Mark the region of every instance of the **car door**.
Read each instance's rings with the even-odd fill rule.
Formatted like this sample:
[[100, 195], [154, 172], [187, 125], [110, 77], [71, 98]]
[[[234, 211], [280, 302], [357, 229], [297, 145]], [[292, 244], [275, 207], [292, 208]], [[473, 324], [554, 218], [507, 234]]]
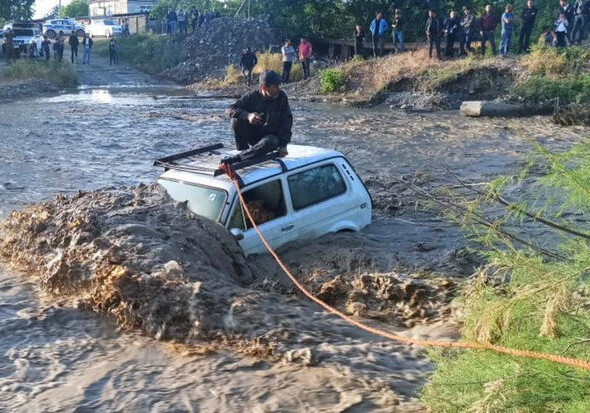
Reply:
[[350, 219], [360, 207], [356, 201], [348, 178], [332, 160], [324, 163], [314, 165], [291, 173], [286, 177], [293, 211], [293, 217], [298, 227], [298, 236], [300, 240], [316, 238], [331, 232], [347, 229], [357, 229], [357, 225]]
[[[243, 192], [244, 198], [261, 232], [273, 248], [277, 248], [295, 239], [297, 234], [291, 211], [287, 207], [285, 192], [285, 184], [283, 179], [276, 177], [248, 187]], [[238, 229], [243, 232], [243, 238], [239, 242], [246, 255], [266, 252], [266, 249], [243, 211], [239, 200], [236, 195], [227, 225], [229, 230]]]

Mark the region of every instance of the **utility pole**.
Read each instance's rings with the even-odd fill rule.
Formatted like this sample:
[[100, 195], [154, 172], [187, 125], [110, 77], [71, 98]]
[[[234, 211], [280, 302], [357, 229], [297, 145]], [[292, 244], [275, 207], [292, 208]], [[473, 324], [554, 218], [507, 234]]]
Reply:
[[61, 7], [62, 1], [60, 0], [58, 0], [58, 16], [56, 17], [60, 18], [61, 16]]

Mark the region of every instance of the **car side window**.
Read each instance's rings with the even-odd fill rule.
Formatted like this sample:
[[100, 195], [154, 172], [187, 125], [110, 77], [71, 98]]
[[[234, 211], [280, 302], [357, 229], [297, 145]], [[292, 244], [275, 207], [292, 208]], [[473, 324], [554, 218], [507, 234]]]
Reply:
[[[286, 215], [286, 209], [283, 191], [281, 181], [276, 180], [264, 184], [244, 192], [244, 199], [257, 225], [260, 225]], [[244, 214], [241, 206], [238, 202], [232, 214], [229, 224], [230, 229], [235, 228], [245, 230], [252, 228], [252, 224]]]
[[346, 185], [341, 175], [336, 166], [332, 164], [328, 164], [301, 172], [288, 177], [288, 183], [294, 210], [299, 210], [324, 201], [342, 194], [346, 191]]

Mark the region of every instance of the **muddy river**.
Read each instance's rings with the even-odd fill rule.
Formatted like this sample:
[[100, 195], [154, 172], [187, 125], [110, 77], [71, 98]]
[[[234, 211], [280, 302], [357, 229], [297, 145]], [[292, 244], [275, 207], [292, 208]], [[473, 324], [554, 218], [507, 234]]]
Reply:
[[[432, 367], [420, 349], [401, 346], [353, 330], [296, 296], [290, 298], [296, 316], [303, 320], [302, 329], [327, 331], [325, 341], [301, 340], [301, 350], [318, 355], [313, 363], [300, 361], [300, 357], [274, 362], [222, 350], [203, 356], [133, 332], [119, 331], [112, 321], [47, 297], [23, 276], [5, 267], [0, 270], [0, 411], [221, 411], [326, 411], [422, 411], [416, 398]], [[361, 234], [336, 234], [307, 245], [290, 247], [284, 252], [289, 265], [341, 272], [437, 272], [454, 279], [469, 276], [475, 263], [461, 253], [467, 241], [453, 223], [445, 222], [438, 213], [414, 208], [414, 196], [391, 177], [415, 177], [433, 188], [453, 184], [445, 166], [474, 182], [486, 182], [498, 176], [516, 171], [532, 148], [526, 138], [534, 138], [555, 149], [566, 148], [586, 134], [586, 128], [559, 128], [545, 118], [510, 120], [464, 119], [454, 112], [412, 113], [382, 109], [364, 110], [325, 105], [294, 103], [294, 142], [335, 148], [345, 153], [367, 183], [376, 205], [374, 223]], [[218, 142], [233, 143], [223, 112], [228, 100], [194, 98], [181, 88], [108, 85], [80, 88], [79, 92], [24, 100], [0, 105], [0, 217], [28, 203], [85, 190], [153, 182], [160, 172], [151, 166], [152, 159], [200, 145]], [[388, 328], [421, 338], [453, 338], [457, 330], [446, 320], [405, 326], [391, 323]]]

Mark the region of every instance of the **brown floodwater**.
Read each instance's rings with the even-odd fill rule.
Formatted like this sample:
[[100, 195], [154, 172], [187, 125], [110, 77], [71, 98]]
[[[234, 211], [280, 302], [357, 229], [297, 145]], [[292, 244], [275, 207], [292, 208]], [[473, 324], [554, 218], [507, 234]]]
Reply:
[[[286, 296], [287, 307], [278, 312], [300, 329], [299, 353], [275, 362], [222, 350], [210, 355], [198, 355], [132, 331], [119, 331], [115, 322], [45, 295], [28, 277], [3, 266], [0, 272], [0, 411], [228, 411], [393, 411], [421, 411], [415, 398], [433, 367], [420, 349], [390, 343], [348, 327], [297, 296]], [[290, 266], [306, 272], [391, 274], [435, 271], [451, 278], [463, 278], [472, 272], [474, 262], [462, 253], [468, 241], [454, 223], [445, 221], [439, 213], [414, 208], [415, 196], [396, 182], [393, 177], [418, 179], [430, 188], [454, 184], [444, 168], [449, 167], [468, 180], [481, 183], [517, 171], [531, 150], [530, 137], [556, 150], [567, 148], [587, 135], [587, 128], [558, 128], [546, 118], [511, 119], [465, 119], [454, 112], [412, 113], [377, 108], [370, 110], [294, 102], [295, 123], [293, 142], [335, 148], [345, 153], [369, 187], [375, 204], [374, 223], [362, 233], [330, 235], [310, 244], [289, 246], [282, 251]], [[121, 86], [83, 87], [78, 92], [0, 104], [0, 218], [25, 204], [85, 190], [153, 182], [160, 171], [150, 166], [154, 158], [212, 142], [232, 143], [227, 120], [222, 115], [228, 100], [194, 98], [181, 88]], [[421, 338], [453, 338], [457, 333], [448, 321], [419, 324], [410, 328], [382, 320], [371, 320], [375, 324]], [[273, 268], [267, 256], [250, 260], [266, 269]], [[267, 277], [280, 277], [278, 271], [268, 271]]]

